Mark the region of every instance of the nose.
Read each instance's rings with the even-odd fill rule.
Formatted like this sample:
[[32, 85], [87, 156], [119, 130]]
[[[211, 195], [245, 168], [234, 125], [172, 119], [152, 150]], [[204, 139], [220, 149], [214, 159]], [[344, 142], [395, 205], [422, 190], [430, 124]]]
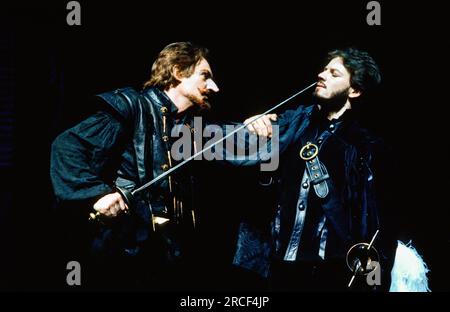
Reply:
[[319, 81], [325, 81], [325, 71], [323, 71], [319, 73], [318, 76]]
[[217, 85], [212, 79], [208, 79], [206, 83], [206, 85], [207, 89], [212, 91], [216, 93], [220, 90], [219, 89]]

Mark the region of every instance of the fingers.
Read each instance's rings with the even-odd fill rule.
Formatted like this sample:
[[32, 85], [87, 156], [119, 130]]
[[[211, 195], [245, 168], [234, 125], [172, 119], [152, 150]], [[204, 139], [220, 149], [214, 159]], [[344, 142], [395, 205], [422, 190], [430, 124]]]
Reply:
[[245, 120], [244, 123], [247, 124], [248, 122], [247, 129], [252, 133], [257, 134], [258, 132], [259, 127], [256, 121], [250, 122], [253, 120], [259, 116], [260, 115], [255, 115]]
[[120, 209], [124, 211], [127, 210], [127, 207], [122, 197], [119, 198], [119, 203]]
[[265, 136], [271, 137], [272, 135], [272, 125], [270, 119], [270, 117], [266, 115], [261, 118], [261, 120], [264, 125], [264, 129], [267, 130], [262, 134]]
[[[258, 134], [262, 136], [267, 137], [269, 134], [269, 130], [266, 121], [267, 117], [265, 116], [263, 116], [257, 121], [261, 131]], [[270, 125], [270, 120], [269, 123]]]
[[[277, 115], [275, 114], [268, 114], [259, 118], [253, 122], [247, 125], [247, 129], [252, 133], [256, 133], [258, 135], [266, 137], [271, 137], [272, 135], [273, 130], [272, 126], [271, 121], [276, 121], [277, 119]], [[255, 118], [256, 118], [256, 116], [252, 116], [254, 117], [249, 118], [244, 121], [244, 123], [247, 123]]]
[[[252, 133], [256, 133], [257, 132], [253, 124], [254, 123], [251, 123], [247, 125], [247, 129]], [[244, 123], [245, 124], [246, 124], [253, 118], [249, 118], [245, 120]]]
[[108, 194], [99, 199], [94, 205], [93, 208], [101, 214], [102, 214], [109, 217], [116, 217], [120, 210], [124, 210], [128, 209], [120, 194], [116, 192], [117, 193]]
[[266, 116], [262, 116], [262, 117], [254, 122], [254, 126], [258, 135], [266, 137], [271, 136], [272, 132], [272, 126], [270, 121], [268, 117]]

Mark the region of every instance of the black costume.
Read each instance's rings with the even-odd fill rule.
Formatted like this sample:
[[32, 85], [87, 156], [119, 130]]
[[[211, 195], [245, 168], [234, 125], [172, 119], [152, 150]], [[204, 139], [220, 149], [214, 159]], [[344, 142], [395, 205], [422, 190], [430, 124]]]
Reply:
[[[383, 185], [376, 169], [377, 155], [382, 149], [381, 141], [372, 137], [356, 123], [351, 110], [347, 111], [340, 119], [329, 121], [323, 113], [314, 106], [300, 106], [297, 110], [289, 110], [279, 116], [278, 123], [280, 127], [280, 169], [277, 173], [276, 178], [278, 205], [270, 226], [263, 228], [248, 220], [241, 224], [237, 249], [234, 261], [235, 264], [255, 271], [264, 276], [273, 276], [274, 288], [317, 290], [345, 289], [351, 276], [345, 264], [345, 257], [348, 250], [355, 243], [370, 241], [376, 230], [380, 229], [381, 236], [376, 244], [382, 247], [385, 237], [389, 236], [380, 222], [381, 200], [376, 188]], [[385, 254], [382, 249], [382, 261], [386, 262]], [[395, 240], [388, 249], [394, 248]]]
[[[105, 222], [105, 227], [100, 223], [87, 225], [87, 219], [94, 203], [106, 194], [114, 192], [115, 187], [130, 190], [147, 182], [175, 165], [170, 156], [170, 131], [175, 124], [190, 124], [193, 116], [188, 113], [176, 118], [177, 108], [165, 93], [156, 88], [151, 88], [138, 92], [131, 88], [125, 88], [110, 92], [99, 94], [104, 106], [101, 111], [58, 136], [52, 145], [51, 162], [51, 176], [56, 196], [72, 219], [67, 219], [68, 223], [72, 223], [75, 244], [82, 244], [73, 250], [74, 257], [79, 253], [92, 253], [110, 263], [115, 258], [123, 259], [130, 266], [152, 268], [152, 271], [165, 275], [163, 266], [177, 262], [189, 249], [190, 239], [195, 223], [195, 215], [192, 205], [192, 177], [188, 169], [183, 169], [170, 177], [159, 181], [153, 185], [149, 192], [144, 192], [137, 198], [130, 214], [122, 214]], [[171, 220], [161, 225], [157, 225], [155, 217], [163, 217]], [[112, 269], [114, 273], [127, 268], [122, 265]], [[145, 280], [145, 272], [134, 272]], [[137, 261], [127, 259], [142, 259]]]

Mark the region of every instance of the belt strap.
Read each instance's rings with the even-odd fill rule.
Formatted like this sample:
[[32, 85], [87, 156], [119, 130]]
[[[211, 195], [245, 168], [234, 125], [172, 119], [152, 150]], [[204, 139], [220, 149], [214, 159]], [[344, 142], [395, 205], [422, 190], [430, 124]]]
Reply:
[[313, 186], [314, 190], [316, 194], [319, 198], [325, 198], [329, 192], [329, 188], [327, 184], [327, 181], [330, 177], [324, 164], [320, 161], [319, 156], [319, 152], [325, 141], [335, 132], [337, 128], [335, 125], [331, 125], [330, 128], [325, 130], [318, 138], [316, 144], [308, 142], [300, 151], [300, 157], [305, 160], [305, 174], [307, 174], [310, 182]]
[[[313, 144], [309, 142], [300, 150], [300, 157], [305, 160], [305, 168], [301, 182], [299, 194], [299, 198], [297, 202], [296, 216], [289, 243], [286, 250], [284, 258], [285, 261], [295, 261], [296, 259], [302, 233], [304, 226], [308, 201], [309, 190], [312, 185], [317, 196], [321, 198], [325, 198], [329, 192], [327, 181], [330, 177], [324, 164], [320, 162], [318, 156], [320, 149], [328, 138], [337, 130], [337, 126], [341, 124], [340, 123], [333, 124], [320, 135], [317, 140], [317, 144]], [[318, 230], [318, 235], [320, 235], [320, 241], [319, 256], [324, 260], [325, 249], [327, 237], [327, 229], [325, 225], [326, 217], [324, 216], [319, 225]]]

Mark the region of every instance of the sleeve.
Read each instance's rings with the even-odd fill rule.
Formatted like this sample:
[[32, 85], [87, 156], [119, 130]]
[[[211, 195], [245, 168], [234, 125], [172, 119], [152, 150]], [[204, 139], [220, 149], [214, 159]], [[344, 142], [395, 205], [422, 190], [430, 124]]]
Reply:
[[[276, 122], [272, 122], [273, 128], [273, 134], [272, 138], [266, 138], [250, 133], [246, 127], [242, 129], [226, 140], [225, 148], [223, 150], [223, 161], [227, 164], [234, 166], [251, 166], [260, 164], [264, 164], [267, 170], [263, 169], [263, 171], [274, 171], [278, 167], [279, 157], [292, 142], [296, 129], [294, 123], [299, 117], [296, 111], [288, 110], [280, 114]], [[242, 123], [230, 123], [222, 126], [225, 136], [232, 131], [244, 124]]]
[[111, 159], [117, 159], [121, 141], [125, 132], [123, 125], [115, 118], [110, 114], [106, 112], [100, 112], [88, 118], [72, 128], [64, 132], [56, 138], [51, 147], [51, 154], [50, 175], [55, 194], [59, 201], [76, 201], [87, 200], [102, 196], [112, 191], [112, 187], [107, 183], [104, 172]]

